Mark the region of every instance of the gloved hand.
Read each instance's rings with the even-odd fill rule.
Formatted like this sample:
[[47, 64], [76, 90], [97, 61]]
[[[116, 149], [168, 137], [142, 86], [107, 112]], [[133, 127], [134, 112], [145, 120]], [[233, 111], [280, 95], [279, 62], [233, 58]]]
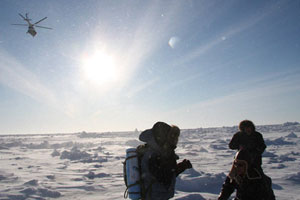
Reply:
[[176, 169], [177, 175], [178, 175], [187, 169], [192, 168], [192, 165], [189, 160], [184, 159], [183, 161], [177, 164], [177, 171]]
[[184, 163], [183, 164], [186, 170], [187, 169], [192, 168], [192, 165], [190, 161], [186, 159], [185, 159], [180, 163]]

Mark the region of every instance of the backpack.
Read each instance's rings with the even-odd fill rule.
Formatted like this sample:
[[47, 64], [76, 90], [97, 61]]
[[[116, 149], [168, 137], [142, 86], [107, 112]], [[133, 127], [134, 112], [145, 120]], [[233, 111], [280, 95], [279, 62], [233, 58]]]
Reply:
[[148, 190], [149, 189], [146, 190], [144, 185], [143, 182], [141, 168], [141, 160], [143, 156], [148, 149], [148, 145], [147, 144], [144, 144], [140, 145], [136, 148], [130, 148], [126, 150], [126, 157], [124, 162], [123, 163], [123, 174], [124, 180], [126, 187], [126, 189], [124, 193], [124, 197], [125, 199], [129, 196], [130, 199], [136, 200], [141, 199], [145, 199], [146, 194]]

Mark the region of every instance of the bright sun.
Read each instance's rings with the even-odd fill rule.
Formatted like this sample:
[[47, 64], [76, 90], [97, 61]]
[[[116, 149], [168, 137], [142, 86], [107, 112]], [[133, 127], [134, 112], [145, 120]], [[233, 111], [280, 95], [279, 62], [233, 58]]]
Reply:
[[82, 69], [85, 79], [95, 84], [99, 85], [103, 85], [117, 80], [117, 76], [116, 63], [115, 58], [102, 51], [98, 50], [94, 52], [94, 54], [86, 56], [83, 58], [83, 62]]

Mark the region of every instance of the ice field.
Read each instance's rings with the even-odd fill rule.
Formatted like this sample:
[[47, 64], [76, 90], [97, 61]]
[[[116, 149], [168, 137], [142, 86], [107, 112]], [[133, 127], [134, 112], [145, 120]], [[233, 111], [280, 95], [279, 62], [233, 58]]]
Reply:
[[[122, 164], [124, 160], [126, 148], [135, 147], [139, 144], [138, 138], [140, 131], [131, 131], [133, 132], [79, 133], [65, 134], [61, 133], [53, 134], [23, 135], [0, 135], [0, 200], [39, 199], [63, 199], [108, 200], [123, 199], [125, 189]], [[228, 144], [233, 134], [237, 131], [237, 127], [223, 127], [219, 128], [210, 128], [188, 129], [182, 130], [176, 151], [181, 159], [189, 159], [193, 165], [193, 169], [187, 170], [177, 178], [176, 191], [174, 199], [189, 200], [216, 199], [221, 189], [222, 184], [231, 166], [235, 151], [228, 149]], [[300, 199], [298, 193], [300, 185], [300, 138], [300, 125], [296, 123], [286, 123], [278, 125], [257, 126], [258, 131], [263, 134], [267, 148], [263, 156], [263, 170], [273, 179], [273, 188], [277, 199], [284, 200]]]

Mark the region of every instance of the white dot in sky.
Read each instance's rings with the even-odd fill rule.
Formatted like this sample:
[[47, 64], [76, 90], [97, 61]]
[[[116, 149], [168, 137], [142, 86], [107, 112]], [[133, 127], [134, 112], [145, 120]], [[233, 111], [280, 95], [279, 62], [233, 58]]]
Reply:
[[228, 38], [224, 36], [221, 38], [223, 41], [227, 39]]
[[171, 37], [168, 43], [171, 48], [176, 48], [176, 47], [178, 44], [180, 39], [179, 38], [174, 36], [175, 37]]

